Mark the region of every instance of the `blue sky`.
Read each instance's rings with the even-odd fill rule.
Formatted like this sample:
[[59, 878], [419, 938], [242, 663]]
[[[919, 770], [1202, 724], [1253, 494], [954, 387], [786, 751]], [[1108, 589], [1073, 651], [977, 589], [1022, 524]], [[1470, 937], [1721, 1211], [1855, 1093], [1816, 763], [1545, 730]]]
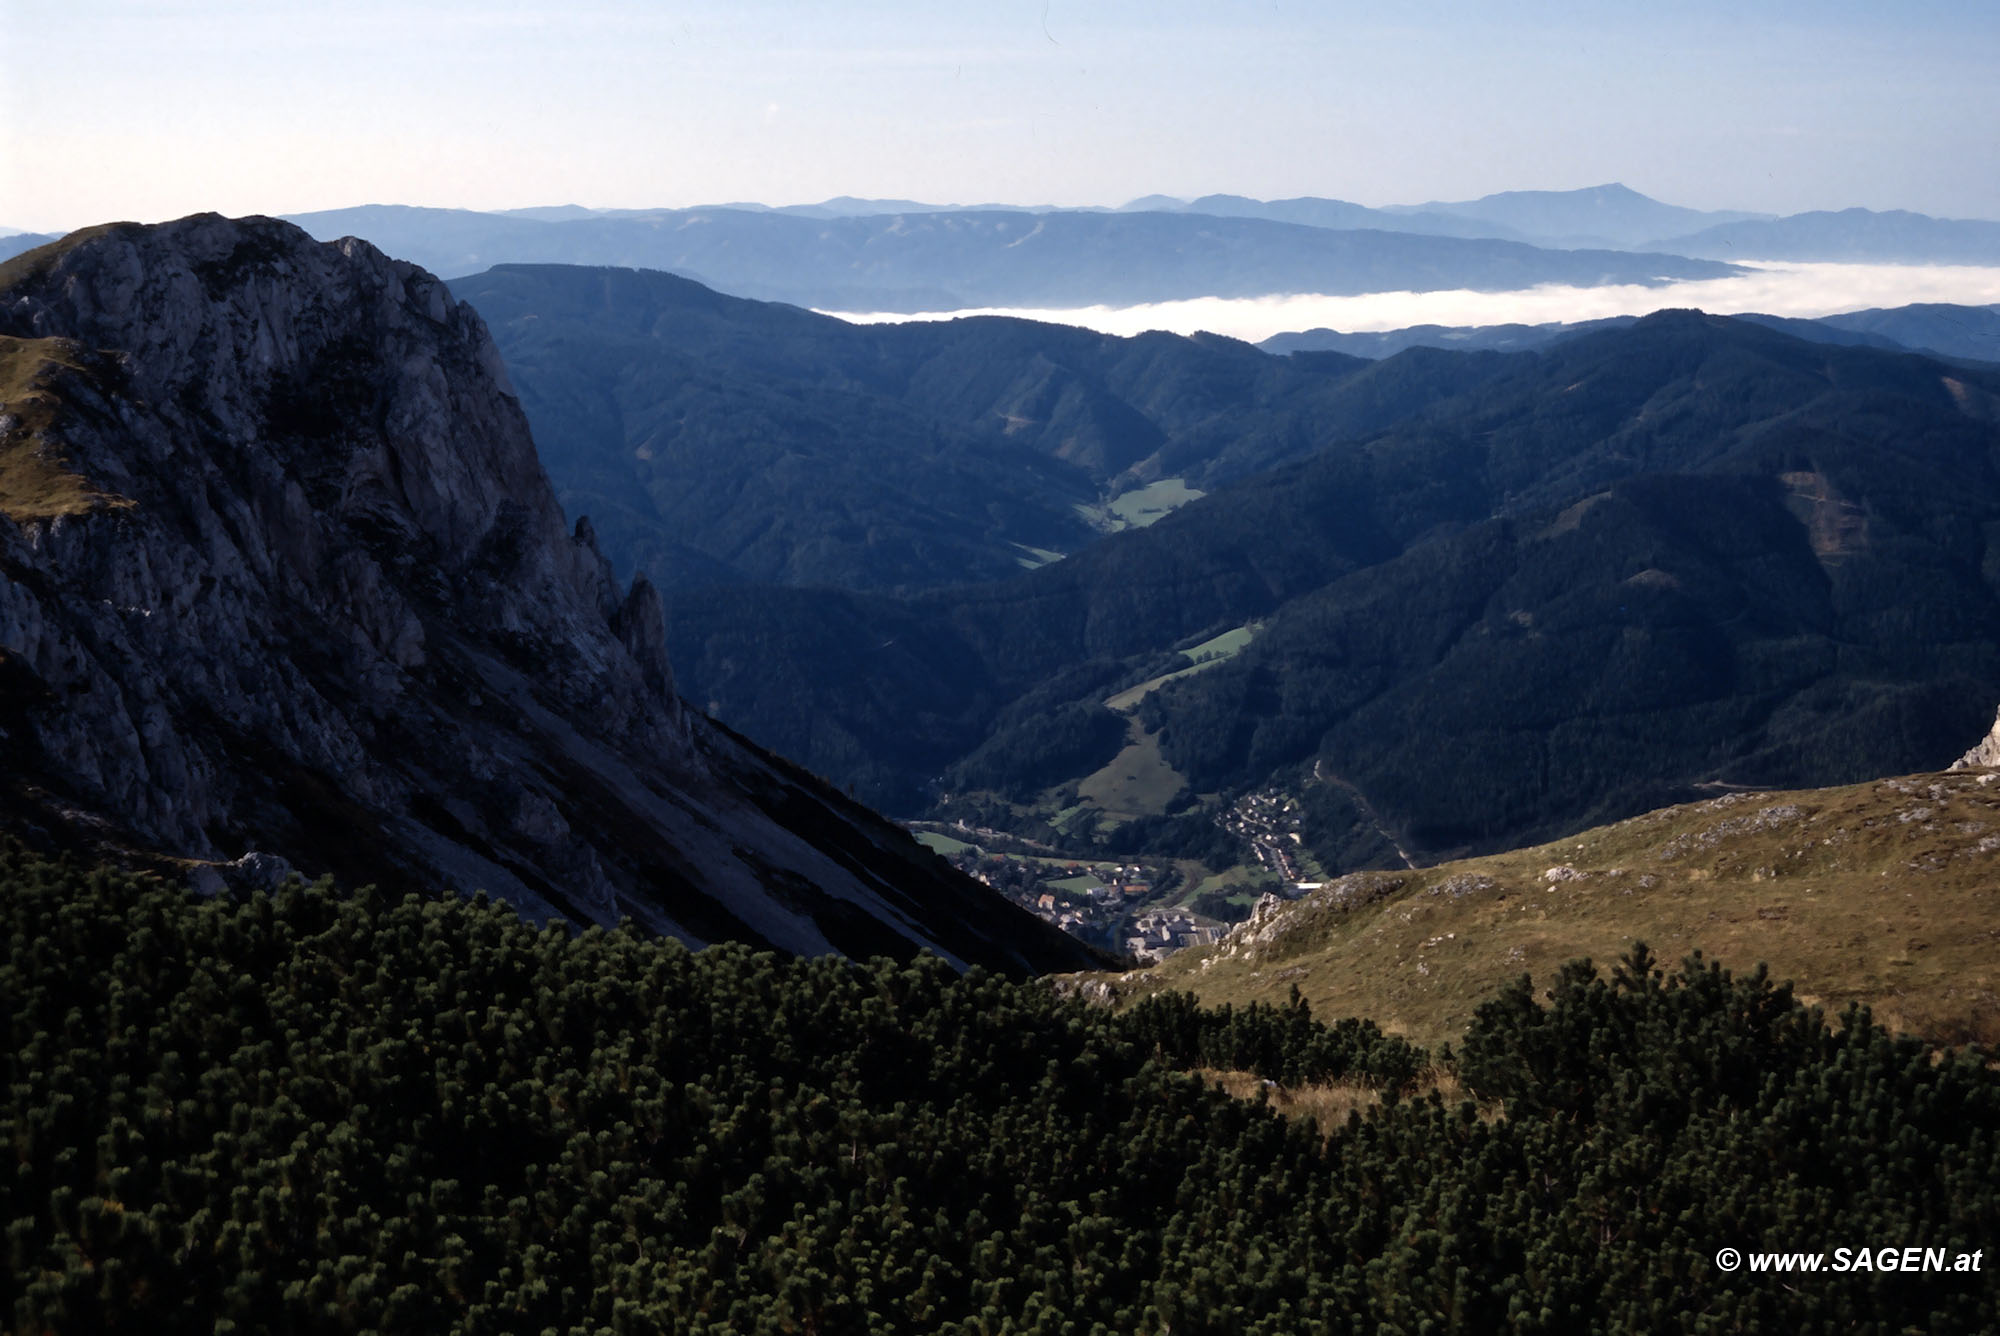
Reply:
[[1672, 203], [1785, 212], [1856, 205], [2000, 219], [2000, 6], [1984, 0], [1919, 3], [1564, 4], [1422, 3], [903, 3], [466, 3], [432, 0], [338, 4], [177, 0], [0, 0], [8, 47], [0, 104], [0, 223], [51, 231], [115, 217], [158, 219], [203, 209], [277, 214], [375, 201], [487, 208], [570, 202], [617, 208], [749, 200], [788, 204], [844, 194], [965, 202], [1112, 204], [1149, 192], [1327, 196], [1374, 204], [1465, 198], [1508, 188], [1568, 189], [1617, 180]]

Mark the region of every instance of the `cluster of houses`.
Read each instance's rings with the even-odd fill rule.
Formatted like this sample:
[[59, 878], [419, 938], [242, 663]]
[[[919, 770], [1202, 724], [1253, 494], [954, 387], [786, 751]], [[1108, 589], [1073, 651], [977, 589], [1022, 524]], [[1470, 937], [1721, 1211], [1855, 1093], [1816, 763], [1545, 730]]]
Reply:
[[1226, 928], [1185, 910], [1153, 908], [1148, 903], [1161, 888], [1152, 870], [1141, 864], [1086, 864], [1052, 859], [970, 853], [955, 859], [971, 875], [1072, 935], [1090, 943], [1146, 961], [1155, 961], [1186, 947], [1214, 942]]
[[1216, 817], [1218, 823], [1248, 843], [1260, 864], [1287, 883], [1297, 884], [1300, 880], [1299, 854], [1302, 848], [1302, 809], [1297, 799], [1276, 789], [1244, 796]]
[[1188, 947], [1213, 944], [1226, 930], [1214, 924], [1200, 921], [1187, 911], [1174, 909], [1153, 911], [1138, 915], [1131, 921], [1131, 931], [1123, 943], [1125, 953], [1143, 961], [1156, 962], [1177, 951]]

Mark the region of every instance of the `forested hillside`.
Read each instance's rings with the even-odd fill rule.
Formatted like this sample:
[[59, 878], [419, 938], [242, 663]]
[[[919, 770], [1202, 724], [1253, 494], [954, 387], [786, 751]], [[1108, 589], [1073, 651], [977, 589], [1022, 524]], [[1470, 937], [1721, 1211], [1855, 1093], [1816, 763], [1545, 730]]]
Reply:
[[[1235, 660], [1149, 695], [1145, 707], [1168, 758], [1199, 792], [1289, 765], [1315, 765], [1358, 786], [1415, 844], [1429, 850], [1488, 849], [1658, 805], [1694, 780], [1769, 785], [1842, 781], [1941, 765], [1977, 735], [2000, 686], [2000, 559], [1991, 545], [2000, 507], [1992, 373], [1980, 376], [1913, 357], [1805, 345], [1734, 322], [1658, 316], [1641, 327], [1569, 344], [1452, 424], [1473, 489], [1482, 486], [1496, 517], [1407, 547], [1396, 558], [1291, 602]], [[1378, 440], [1374, 451], [1435, 450], [1433, 435]], [[1320, 840], [1332, 842], [1344, 817], [1321, 806]]]
[[[1604, 979], [1582, 963], [1483, 1006], [1455, 1052], [1427, 1055], [1356, 1020], [1326, 1027], [1299, 1005], [1202, 1012], [1182, 995], [1115, 1012], [937, 962], [798, 961], [726, 946], [699, 952], [627, 931], [537, 929], [490, 902], [339, 894], [323, 885], [205, 901], [146, 879], [46, 861], [0, 850], [0, 988], [9, 1043], [0, 1127], [16, 1163], [1, 1181], [13, 1330], [56, 1333], [205, 1331], [1205, 1332], [1662, 1330], [1677, 1322], [1729, 1329], [1975, 1332], [2000, 1320], [1991, 1268], [1952, 1271], [2000, 1229], [2000, 1081], [1981, 1054], [1940, 1052], [1884, 1032], [1857, 1010], [1832, 1027], [1761, 973], [1735, 978], [1698, 960], [1667, 974], [1636, 948]], [[1944, 1270], [1918, 1275], [1849, 1270], [1787, 1279], [1717, 1268], [1717, 1249], [1934, 1248]], [[1333, 1084], [1357, 1110], [1323, 1126], [1219, 1093], [1212, 1072], [1246, 1072], [1289, 1091]]]
[[669, 590], [745, 582], [869, 589], [996, 580], [1086, 546], [1102, 533], [1147, 518], [1117, 501], [1152, 483], [1161, 505], [1382, 428], [1498, 373], [1503, 360], [1415, 355], [1379, 365], [1335, 355], [1275, 359], [1233, 339], [1154, 333], [1123, 339], [1072, 327], [995, 317], [861, 327], [788, 306], [729, 297], [667, 273], [554, 266], [505, 266], [452, 284], [489, 322], [533, 426], [541, 455], [569, 512], [590, 515], [613, 562]]
[[[1889, 311], [1858, 312], [1813, 319], [1742, 313], [1731, 317], [1765, 325], [1808, 341], [1880, 348], [1895, 351], [1928, 351], [1989, 361], [1996, 355], [1990, 340], [1982, 352], [1963, 351], [1963, 336], [1991, 323], [1996, 313], [1988, 308], [1941, 305], [1913, 305]], [[1344, 332], [1323, 328], [1277, 334], [1257, 344], [1266, 351], [1287, 354], [1305, 351], [1331, 351], [1379, 359], [1416, 346], [1463, 351], [1478, 350], [1521, 351], [1598, 330], [1628, 326], [1641, 317], [1615, 316], [1584, 321], [1449, 327], [1422, 325], [1381, 332]], [[1961, 336], [1946, 347], [1945, 333]]]
[[[1112, 535], [1066, 561], [1010, 580], [896, 599], [771, 591], [679, 592], [669, 602], [677, 660], [694, 700], [904, 814], [952, 794], [940, 816], [1024, 829], [1080, 802], [1063, 781], [1137, 773], [1156, 805], [1096, 827], [1111, 848], [1198, 849], [1227, 797], [1276, 783], [1308, 804], [1304, 838], [1332, 868], [1394, 861], [1393, 837], [1426, 857], [1507, 847], [1692, 796], [1700, 783], [1808, 786], [1939, 767], [1982, 732], [1999, 691], [2000, 374], [1881, 350], [1810, 344], [1757, 325], [1681, 311], [1512, 357], [1487, 354], [1499, 371], [1384, 430], [1224, 487], [1139, 531]], [[1189, 673], [1183, 650], [1253, 624], [1222, 656]], [[1436, 350], [1411, 350], [1377, 369], [1465, 360]], [[1089, 829], [1086, 796], [1067, 829]]]

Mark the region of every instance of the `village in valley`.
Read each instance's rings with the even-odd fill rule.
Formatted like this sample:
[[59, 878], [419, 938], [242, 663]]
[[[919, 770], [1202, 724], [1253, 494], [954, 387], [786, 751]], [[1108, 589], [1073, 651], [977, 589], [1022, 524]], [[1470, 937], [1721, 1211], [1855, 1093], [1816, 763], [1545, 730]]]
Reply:
[[1297, 800], [1274, 791], [1246, 796], [1218, 817], [1219, 823], [1243, 840], [1248, 856], [1243, 865], [1218, 874], [1192, 860], [1142, 858], [1131, 862], [1081, 857], [1053, 846], [962, 823], [919, 823], [911, 827], [919, 840], [962, 870], [1024, 908], [1087, 943], [1143, 963], [1157, 962], [1185, 948], [1216, 943], [1266, 893], [1292, 899], [1319, 886], [1319, 881], [1303, 881]]

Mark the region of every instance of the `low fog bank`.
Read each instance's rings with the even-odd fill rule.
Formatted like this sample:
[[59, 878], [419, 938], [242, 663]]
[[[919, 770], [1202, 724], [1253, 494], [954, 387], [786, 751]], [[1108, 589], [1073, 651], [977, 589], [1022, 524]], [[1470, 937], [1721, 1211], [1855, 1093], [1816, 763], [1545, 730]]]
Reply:
[[1548, 285], [1513, 291], [1390, 292], [1349, 296], [1309, 294], [1234, 299], [1204, 298], [1127, 307], [1097, 306], [1061, 309], [989, 308], [918, 314], [825, 312], [860, 324], [1000, 315], [1082, 326], [1119, 336], [1159, 329], [1184, 334], [1206, 330], [1256, 343], [1279, 333], [1325, 328], [1348, 332], [1374, 332], [1427, 324], [1458, 326], [1570, 322], [1688, 307], [1723, 313], [1754, 313], [1811, 318], [1864, 309], [1932, 302], [1974, 305], [2000, 302], [2000, 267], [1921, 265], [1759, 262], [1751, 273], [1729, 278], [1644, 285], [1584, 287]]

